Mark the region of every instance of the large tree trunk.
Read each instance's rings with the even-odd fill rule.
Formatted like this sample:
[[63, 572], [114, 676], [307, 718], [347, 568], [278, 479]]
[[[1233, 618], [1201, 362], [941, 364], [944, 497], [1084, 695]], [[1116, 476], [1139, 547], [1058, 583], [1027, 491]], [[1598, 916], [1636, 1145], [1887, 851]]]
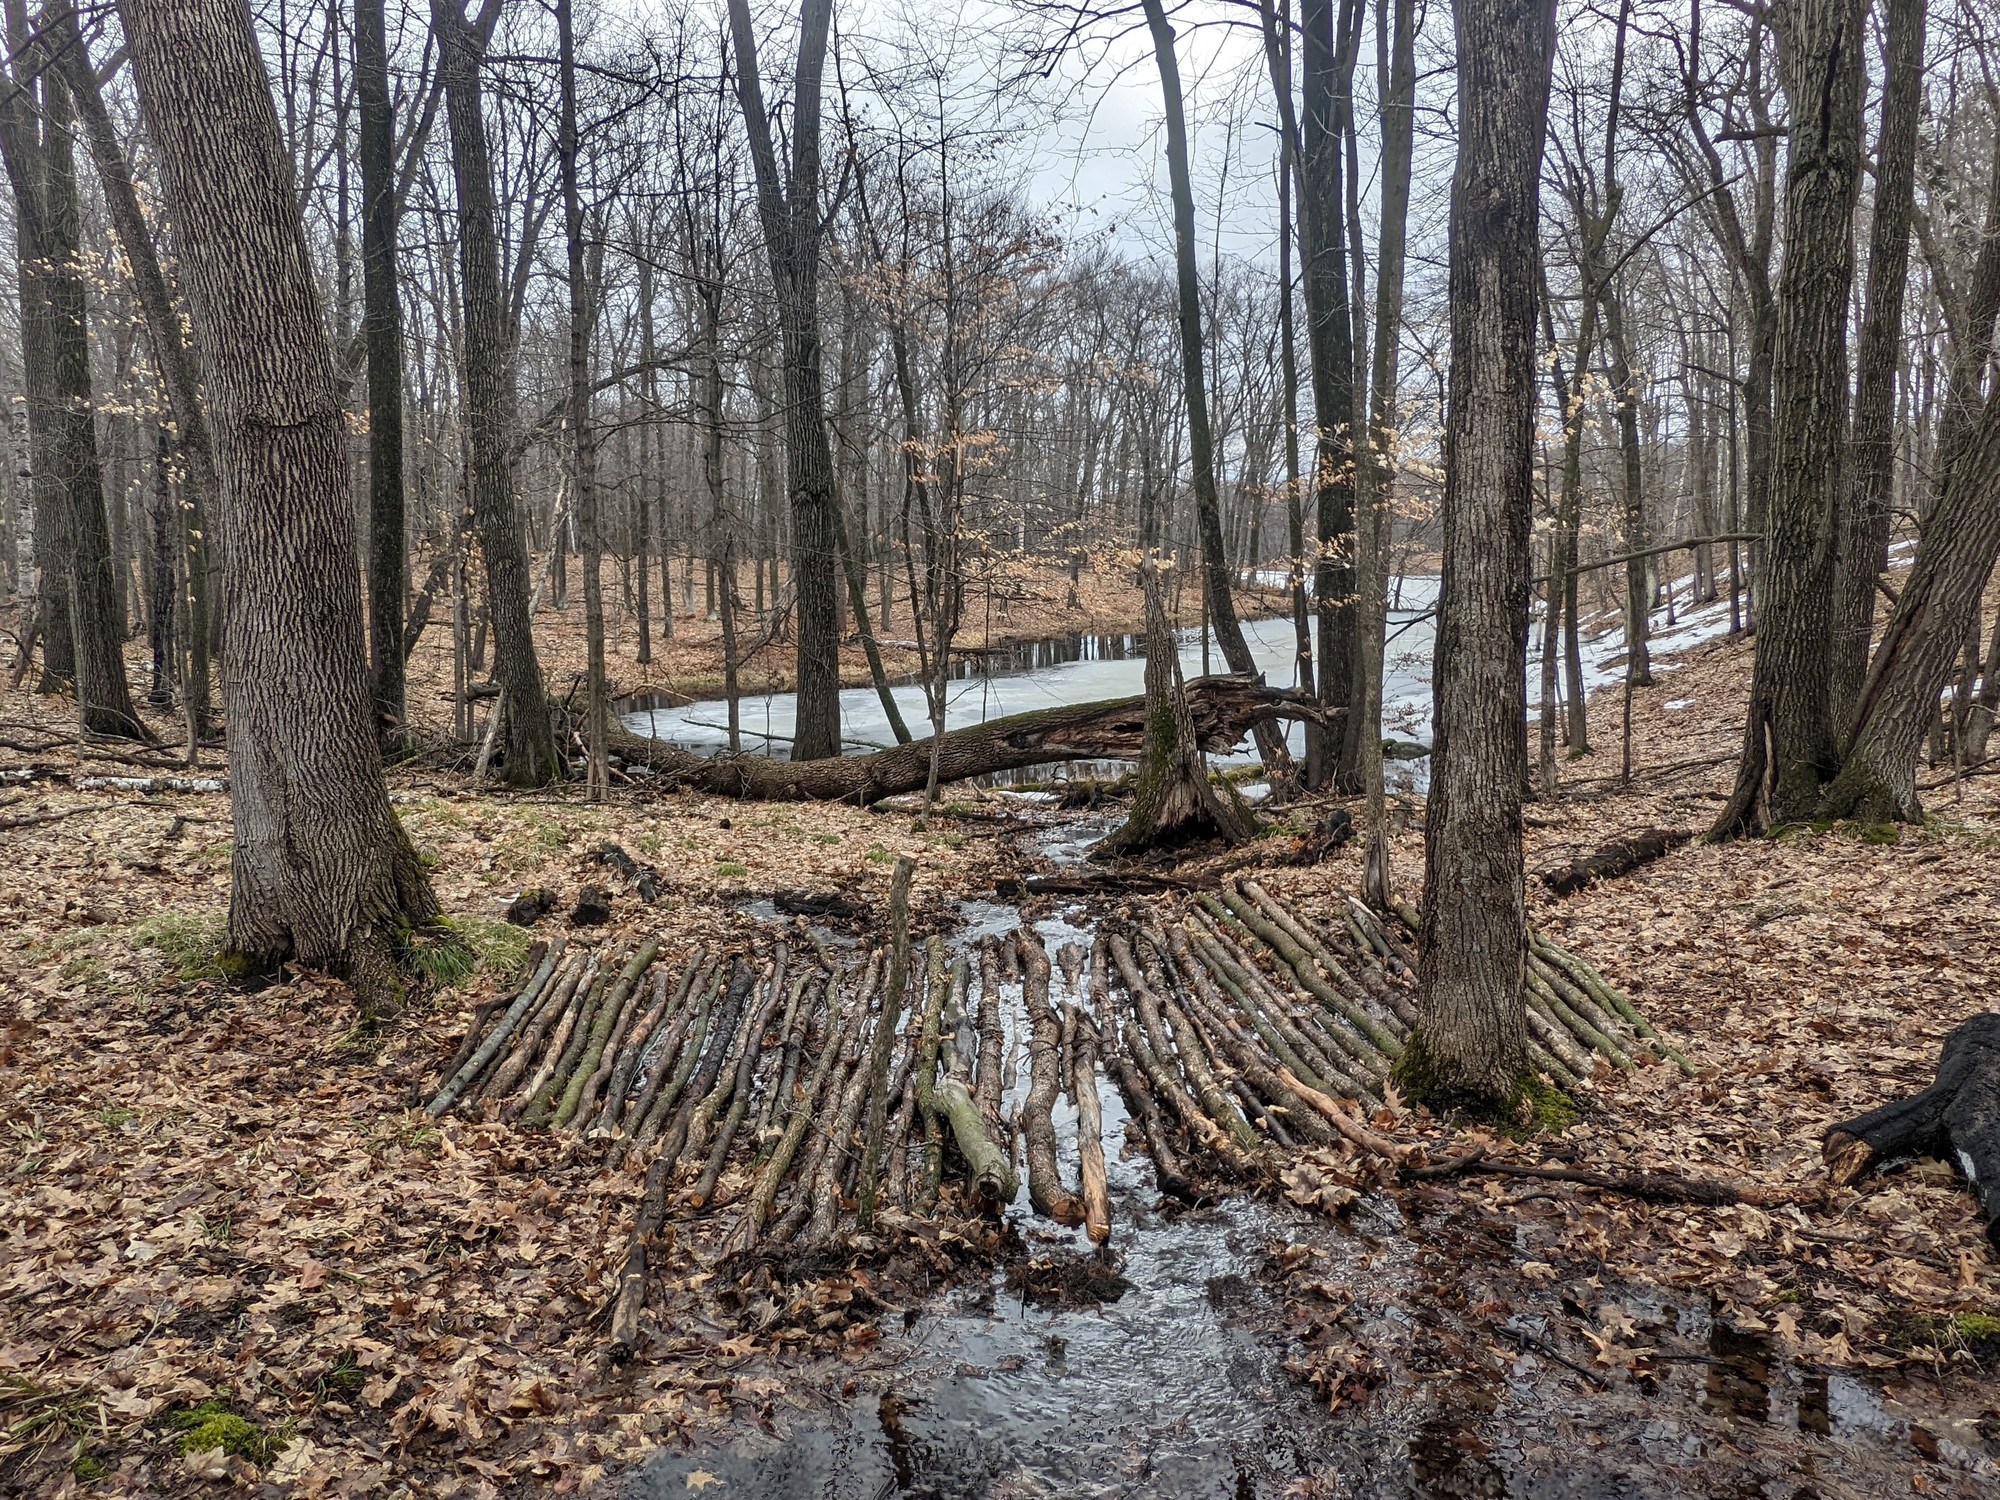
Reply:
[[[1142, 0], [1162, 86], [1174, 231], [1179, 330], [1196, 527], [1201, 550], [1203, 599], [1208, 619], [1231, 673], [1258, 674], [1234, 606], [1231, 571], [1222, 530], [1214, 444], [1206, 386], [1201, 294], [1195, 248], [1195, 219], [1184, 105], [1173, 31], [1160, 0]], [[1291, 781], [1291, 758], [1282, 736], [1265, 726], [1258, 733], [1259, 750], [1277, 792], [1282, 793]]]
[[1837, 724], [1850, 715], [1862, 689], [1872, 637], [1877, 580], [1886, 568], [1894, 451], [1895, 386], [1903, 351], [1902, 327], [1913, 200], [1914, 167], [1922, 103], [1925, 0], [1887, 0], [1884, 99], [1878, 145], [1864, 315], [1857, 350], [1857, 373], [1849, 451], [1846, 499], [1840, 518], [1830, 675], [1831, 700]]
[[1526, 932], [1520, 807], [1527, 765], [1525, 656], [1530, 559], [1540, 170], [1553, 43], [1554, 0], [1462, 0], [1456, 10], [1461, 138], [1452, 191], [1450, 246], [1451, 359], [1446, 432], [1443, 564], [1434, 670], [1436, 725], [1426, 826], [1419, 1021], [1400, 1065], [1412, 1086], [1434, 1096], [1459, 1096], [1503, 1104], [1513, 1099], [1528, 1064], [1522, 987]]
[[126, 156], [103, 101], [98, 80], [72, 12], [64, 11], [47, 22], [93, 159], [108, 214], [131, 277], [172, 419], [179, 467], [184, 565], [188, 580], [188, 611], [183, 630], [186, 646], [181, 688], [197, 738], [208, 732], [211, 703], [207, 586], [209, 555], [206, 517], [214, 508], [218, 487], [213, 450], [194, 360], [178, 304], [163, 273], [151, 229], [142, 210]]
[[396, 255], [398, 204], [394, 158], [394, 111], [390, 94], [384, 0], [354, 0], [355, 88], [359, 106], [359, 160], [362, 182], [363, 335], [365, 340], [369, 425], [369, 630], [372, 684], [377, 715], [385, 726], [401, 726], [406, 718], [406, 654], [403, 648], [404, 607], [408, 584], [403, 463], [402, 334]]
[[218, 517], [230, 590], [223, 670], [235, 842], [228, 930], [231, 948], [266, 966], [290, 958], [342, 972], [354, 982], [366, 1008], [378, 1010], [397, 998], [396, 953], [410, 925], [432, 921], [438, 910], [413, 849], [390, 807], [373, 732], [342, 405], [287, 155], [247, 8], [238, 0], [132, 0], [121, 6], [143, 107], [178, 230], [179, 257], [207, 370], [222, 487]]
[[1840, 506], [1847, 411], [1847, 311], [1852, 282], [1852, 222], [1861, 163], [1860, 128], [1865, 31], [1860, 0], [1804, 0], [1787, 10], [1786, 87], [1791, 103], [1785, 251], [1779, 287], [1772, 373], [1773, 411], [1767, 555], [1759, 584], [1757, 648], [1741, 764], [1734, 793], [1714, 828], [1717, 836], [1758, 831], [1768, 823], [1810, 819], [1839, 760], [1831, 705], [1830, 650], [1836, 519]]
[[[1147, 695], [1102, 702], [1071, 705], [1013, 715], [866, 755], [802, 763], [749, 755], [702, 756], [613, 728], [616, 751], [631, 764], [649, 769], [662, 784], [757, 800], [845, 801], [861, 805], [925, 790], [932, 774], [934, 749], [939, 784], [1062, 762], [1140, 759], [1149, 725]], [[1261, 721], [1280, 717], [1313, 719], [1319, 710], [1302, 695], [1232, 676], [1199, 678], [1184, 685], [1189, 731], [1183, 741], [1213, 754], [1233, 748]]]
[[438, 39], [458, 208], [458, 238], [464, 333], [465, 419], [469, 429], [469, 494], [487, 577], [488, 604], [504, 722], [503, 779], [520, 787], [558, 780], [563, 773], [532, 633], [528, 554], [513, 492], [508, 428], [513, 418], [515, 377], [507, 339], [493, 180], [481, 105], [480, 69], [500, 4], [485, 0], [478, 18], [469, 21], [459, 8], [463, 0], [432, 0], [432, 24]]
[[840, 754], [836, 505], [836, 477], [827, 429], [817, 295], [822, 224], [819, 173], [820, 97], [833, 0], [808, 0], [803, 9], [792, 105], [790, 162], [782, 184], [776, 148], [763, 98], [748, 0], [730, 0], [729, 12], [738, 90], [758, 186], [758, 202], [777, 305], [781, 339], [796, 618], [796, 726], [793, 755], [804, 761]]
[[[133, 708], [123, 658], [123, 598], [113, 569], [98, 447], [87, 329], [87, 301], [74, 162], [74, 117], [70, 87], [62, 70], [48, 66], [44, 46], [10, 24], [15, 73], [0, 111], [0, 150], [13, 186], [22, 298], [24, 368], [33, 466], [37, 477], [37, 522], [53, 521], [50, 552], [66, 598], [69, 666], [83, 729], [106, 735], [151, 738]], [[24, 75], [39, 68], [39, 107], [35, 80]]]

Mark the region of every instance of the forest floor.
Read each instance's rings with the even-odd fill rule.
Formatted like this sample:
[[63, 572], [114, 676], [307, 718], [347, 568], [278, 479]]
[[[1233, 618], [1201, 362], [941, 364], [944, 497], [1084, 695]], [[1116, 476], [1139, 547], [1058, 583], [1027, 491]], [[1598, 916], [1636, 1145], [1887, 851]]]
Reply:
[[[10, 1493], [476, 1494], [588, 1490], [658, 1451], [689, 1452], [742, 1427], [782, 1430], [799, 1402], [880, 1391], [903, 1354], [882, 1304], [910, 1306], [1001, 1250], [964, 1225], [913, 1232], [882, 1268], [828, 1265], [762, 1330], [724, 1302], [698, 1224], [670, 1243], [651, 1307], [667, 1336], [625, 1367], [608, 1363], [602, 1324], [641, 1183], [583, 1139], [422, 1113], [411, 1105], [520, 958], [525, 937], [499, 920], [516, 891], [607, 880], [593, 850], [610, 839], [656, 869], [664, 892], [648, 905], [620, 886], [604, 941], [658, 934], [672, 956], [753, 930], [743, 900], [782, 889], [837, 890], [879, 912], [897, 853], [917, 856], [916, 927], [949, 927], [955, 902], [1030, 864], [1009, 799], [993, 797], [920, 829], [903, 813], [639, 794], [595, 810], [566, 795], [472, 794], [459, 777], [412, 766], [391, 773], [392, 793], [449, 911], [485, 955], [487, 967], [369, 1038], [342, 984], [302, 972], [253, 993], [232, 989], [213, 968], [228, 891], [227, 796], [130, 790], [91, 779], [151, 773], [74, 739], [64, 706], [19, 690], [0, 699], [0, 1108], [12, 1147], [0, 1175], [0, 1489]], [[1632, 875], [1558, 900], [1530, 881], [1536, 924], [1609, 975], [1700, 1067], [1599, 1075], [1569, 1129], [1493, 1150], [1601, 1171], [1670, 1170], [1748, 1185], [1764, 1206], [1656, 1205], [1580, 1187], [1473, 1176], [1387, 1189], [1345, 1157], [1321, 1163], [1328, 1181], [1357, 1180], [1377, 1208], [1328, 1226], [1361, 1254], [1296, 1231], [1259, 1256], [1292, 1373], [1316, 1389], [1335, 1452], [1293, 1494], [1370, 1493], [1336, 1457], [1393, 1438], [1400, 1493], [1990, 1493], [2000, 1452], [2000, 1268], [1950, 1170], [1929, 1162], [1833, 1191], [1817, 1156], [1825, 1124], [1926, 1084], [1944, 1031], [1984, 1006], [2000, 962], [2000, 778], [1978, 777], [1929, 793], [1930, 822], [1891, 841], [1840, 827], [1725, 847], [1694, 844]], [[1633, 784], [1618, 784], [1618, 695], [1591, 704], [1597, 754], [1571, 765], [1569, 797], [1529, 809], [1531, 873], [1641, 826], [1704, 827], [1729, 783], [1750, 659], [1747, 643], [1717, 642], [1670, 661], [1633, 703]], [[1281, 827], [1259, 878], [1296, 901], [1360, 883], [1352, 848], [1302, 869]], [[1465, 1138], [1418, 1111], [1380, 1124], [1444, 1156]], [[181, 1453], [189, 1425], [233, 1419], [234, 1452]], [[1422, 870], [1418, 822], [1395, 842], [1396, 877], [1407, 894]]]

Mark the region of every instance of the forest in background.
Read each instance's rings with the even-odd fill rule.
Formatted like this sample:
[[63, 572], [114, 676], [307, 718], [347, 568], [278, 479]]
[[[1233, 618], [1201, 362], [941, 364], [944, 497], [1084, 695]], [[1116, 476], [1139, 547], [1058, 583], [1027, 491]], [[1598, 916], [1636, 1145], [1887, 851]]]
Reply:
[[[853, 1393], [797, 1363], [835, 1356], [892, 1382], [881, 1314], [981, 1276], [1054, 1276], [1064, 1297], [1117, 1257], [1037, 1257], [1040, 1218], [1137, 1255], [1168, 1216], [1258, 1200], [1300, 1237], [1259, 1264], [1285, 1366], [1324, 1408], [1304, 1425], [1340, 1445], [1379, 1388], [1441, 1403], [1399, 1461], [1541, 1475], [1571, 1422], [1604, 1439], [1682, 1362], [1710, 1370], [1690, 1417], [1735, 1482], [1801, 1474], [1820, 1460], [1801, 1412], [1786, 1433], [1737, 1443], [1703, 1426], [1744, 1353], [1784, 1360], [1783, 1381], [1873, 1380], [1884, 1416], [1832, 1452], [1857, 1493], [1988, 1480], [2000, 1421], [1965, 1381], [1993, 1359], [1997, 1049], [1973, 976], [1991, 961], [1992, 722], [2000, 709], [2000, 87], [1977, 6], [1464, 0], [850, 14], [129, 0], [8, 10], [0, 140], [18, 271], [0, 389], [12, 388], [14, 462], [0, 487], [0, 572], [11, 645], [1, 824], [23, 1253], [8, 1281], [6, 1473], [130, 1490], [267, 1479], [362, 1494], [392, 1474], [591, 1484], [666, 1443], [761, 1419], [786, 1385], [828, 1411]], [[953, 682], [997, 646], [1104, 629], [1143, 640], [1144, 692], [944, 731]], [[1385, 786], [1384, 664], [1409, 623], [1426, 626], [1434, 685], [1420, 799]], [[707, 756], [632, 732], [633, 701], [723, 699], [727, 753]], [[1137, 140], [1128, 199], [1076, 212], [1092, 133]], [[1372, 1276], [1349, 1213], [1406, 1215], [1411, 1263], [1460, 1269]], [[842, 725], [842, 689], [874, 689], [895, 743], [857, 746]], [[789, 745], [744, 729], [741, 703], [780, 690], [797, 704]], [[1137, 1183], [1110, 1171], [1091, 1103], [1118, 1100]], [[1256, 669], [1246, 620], [1283, 620], [1289, 673]], [[1537, 1361], [1531, 1395], [1505, 1391], [1493, 1339]], [[1020, 928], [960, 942], [988, 890]], [[1252, 741], [1259, 767], [1212, 776], [1204, 757]], [[1421, 576], [1418, 621], [1391, 625], [1390, 597]], [[1111, 783], [1064, 776], [1063, 763], [1130, 762]], [[1174, 630], [1194, 631], [1203, 673], [1184, 673]]]

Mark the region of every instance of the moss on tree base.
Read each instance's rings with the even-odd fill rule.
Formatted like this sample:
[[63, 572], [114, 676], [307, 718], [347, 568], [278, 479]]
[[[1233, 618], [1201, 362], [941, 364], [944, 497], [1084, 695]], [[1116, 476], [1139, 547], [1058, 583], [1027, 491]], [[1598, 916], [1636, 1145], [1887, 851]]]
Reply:
[[1449, 1075], [1427, 1047], [1420, 1027], [1412, 1032], [1392, 1071], [1392, 1079], [1407, 1101], [1422, 1104], [1440, 1117], [1493, 1126], [1517, 1138], [1560, 1132], [1576, 1121], [1580, 1112], [1575, 1100], [1533, 1071], [1520, 1072], [1497, 1089], [1479, 1088]]

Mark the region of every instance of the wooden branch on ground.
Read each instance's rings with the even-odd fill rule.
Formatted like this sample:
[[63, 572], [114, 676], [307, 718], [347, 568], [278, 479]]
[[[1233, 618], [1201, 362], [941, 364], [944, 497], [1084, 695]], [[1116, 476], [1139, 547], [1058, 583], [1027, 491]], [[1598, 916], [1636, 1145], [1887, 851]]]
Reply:
[[1540, 879], [1556, 895], [1568, 895], [1596, 882], [1621, 876], [1659, 859], [1691, 841], [1695, 835], [1689, 830], [1655, 828], [1611, 839], [1589, 854], [1541, 872]]

